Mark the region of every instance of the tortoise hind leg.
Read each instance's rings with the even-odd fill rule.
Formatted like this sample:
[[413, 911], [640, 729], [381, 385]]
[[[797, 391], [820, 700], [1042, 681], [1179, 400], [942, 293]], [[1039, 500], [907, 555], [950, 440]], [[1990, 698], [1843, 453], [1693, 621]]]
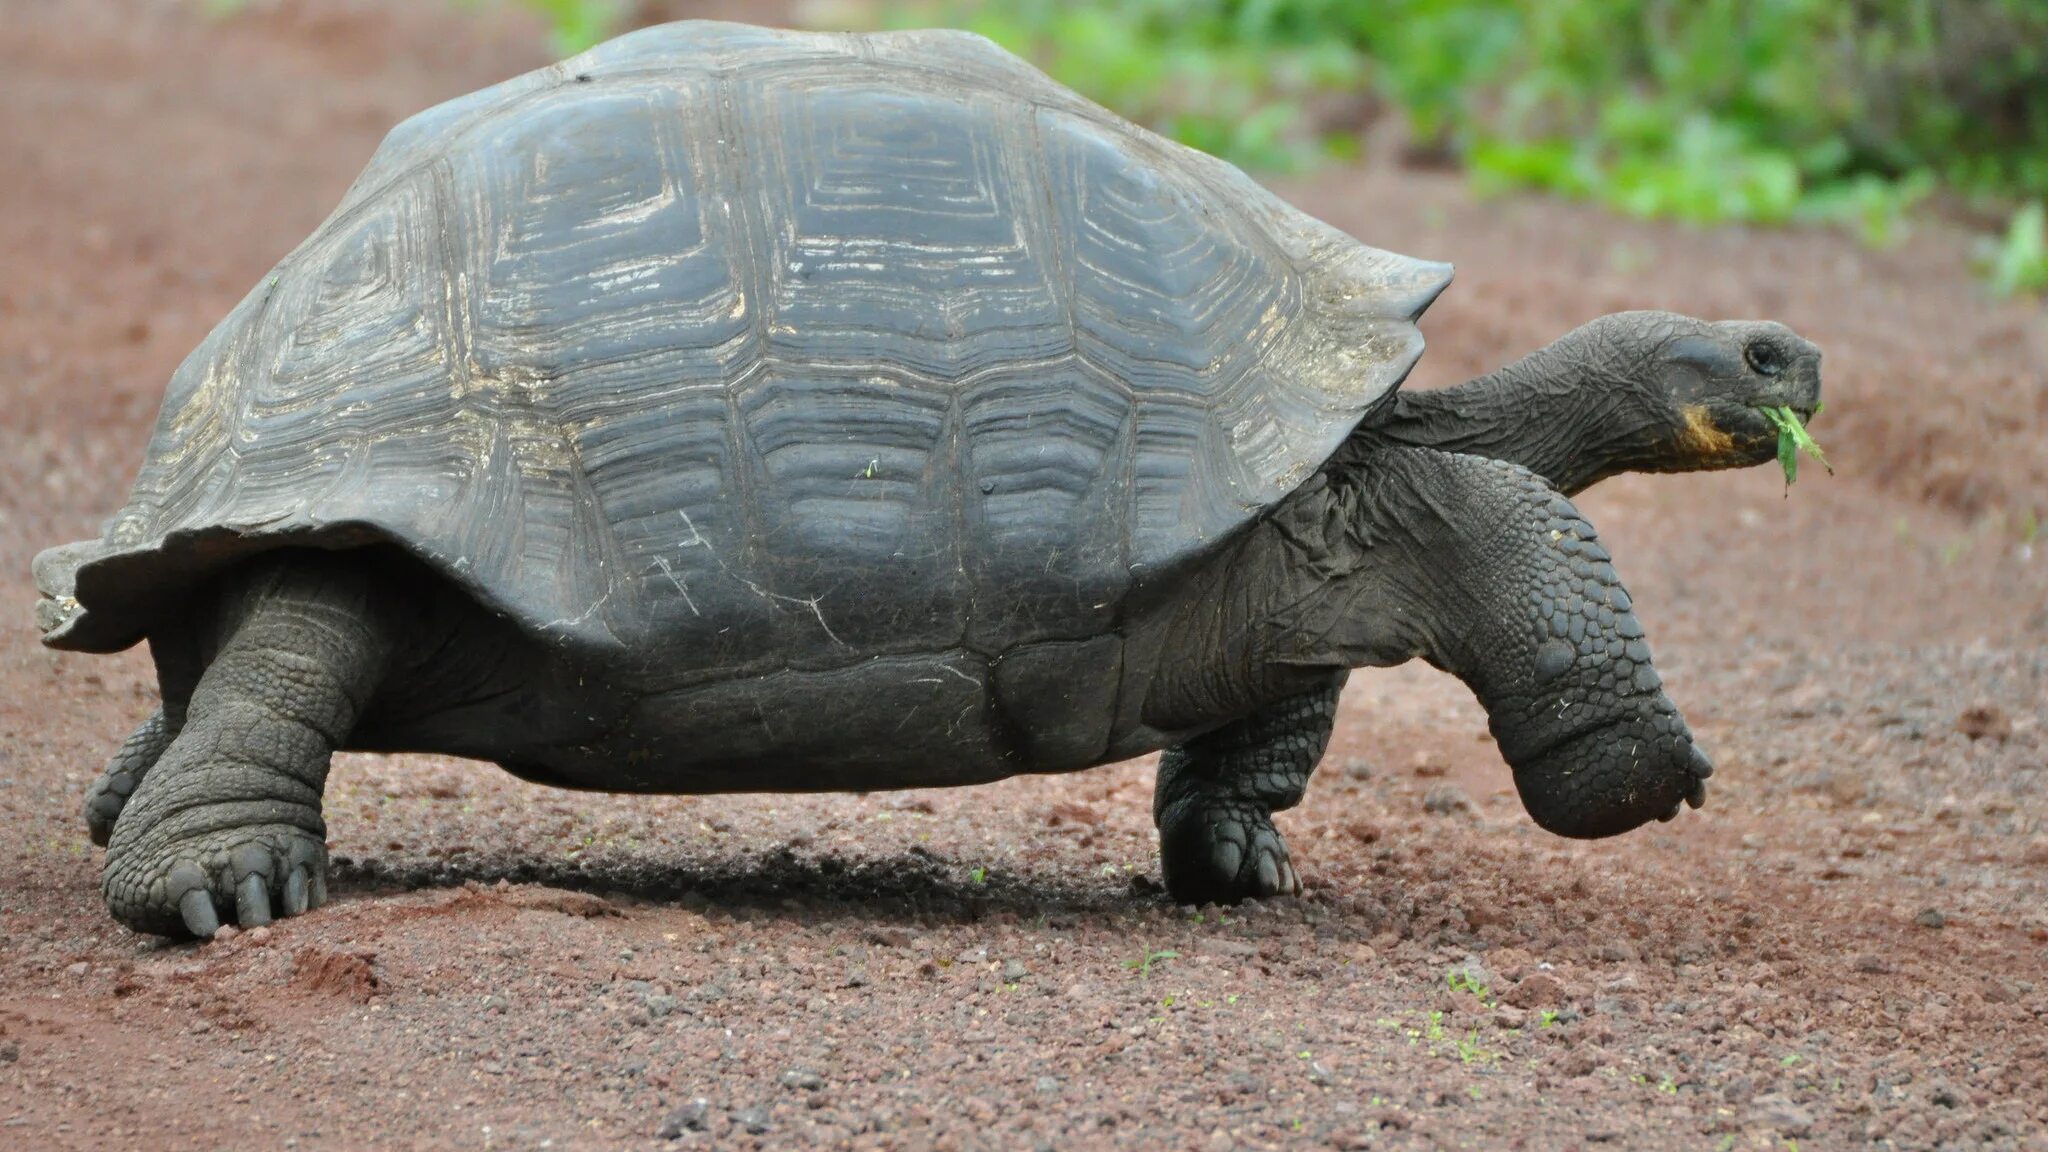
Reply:
[[182, 712], [173, 719], [161, 705], [132, 733], [108, 763], [99, 778], [89, 787], [83, 809], [83, 813], [93, 844], [105, 847], [126, 802], [179, 733], [183, 722]]
[[1246, 718], [1167, 750], [1161, 758], [1155, 786], [1154, 817], [1160, 833], [1163, 880], [1172, 898], [1180, 904], [1233, 903], [1249, 897], [1299, 894], [1301, 886], [1284, 841], [1270, 815], [1298, 804], [1329, 740], [1341, 689], [1348, 674], [1339, 671], [1326, 686], [1267, 705]]
[[184, 725], [129, 797], [110, 837], [101, 888], [113, 915], [133, 928], [158, 934], [210, 936], [230, 919], [248, 926], [304, 911], [324, 900], [326, 855], [321, 801], [331, 753], [344, 740], [379, 682], [400, 631], [391, 599], [358, 558], [290, 555], [257, 567], [225, 590], [211, 616], [215, 654], [190, 695]]

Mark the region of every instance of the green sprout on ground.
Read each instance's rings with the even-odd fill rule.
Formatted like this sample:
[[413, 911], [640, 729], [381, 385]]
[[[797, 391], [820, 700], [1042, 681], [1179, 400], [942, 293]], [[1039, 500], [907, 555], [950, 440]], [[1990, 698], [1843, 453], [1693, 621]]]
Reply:
[[1452, 969], [1447, 975], [1447, 985], [1452, 992], [1465, 991], [1470, 993], [1484, 1005], [1491, 1008], [1493, 1002], [1490, 989], [1486, 983], [1466, 969]]
[[986, 877], [986, 871], [984, 867], [977, 866], [970, 871], [969, 876], [970, 882], [975, 885], [981, 885], [985, 883]]
[[[1813, 458], [1832, 475], [1833, 471], [1817, 443], [1809, 434], [1805, 425], [1791, 409], [1786, 407], [1766, 407], [1758, 409], [1778, 432], [1778, 460], [1785, 474], [1787, 489], [1796, 480], [1798, 455], [1802, 451]], [[1822, 406], [1817, 405], [1814, 414], [1819, 415]]]
[[1462, 1063], [1467, 1064], [1489, 1062], [1497, 1057], [1487, 1049], [1480, 1043], [1477, 1029], [1472, 1029], [1457, 1043], [1456, 1050]]
[[1141, 978], [1148, 978], [1154, 963], [1177, 959], [1179, 953], [1174, 950], [1148, 950], [1143, 956], [1124, 961], [1124, 966], [1138, 973]]
[[1553, 1009], [1543, 1009], [1539, 1011], [1538, 1028], [1549, 1028], [1554, 1026], [1558, 1019], [1558, 1012]]

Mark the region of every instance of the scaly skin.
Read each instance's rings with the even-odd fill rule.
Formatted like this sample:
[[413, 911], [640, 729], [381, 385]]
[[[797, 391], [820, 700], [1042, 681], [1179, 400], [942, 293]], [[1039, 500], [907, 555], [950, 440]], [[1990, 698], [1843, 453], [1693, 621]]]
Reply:
[[1455, 387], [1431, 391], [1403, 390], [1386, 411], [1358, 430], [1338, 458], [1345, 461], [1384, 446], [1424, 447], [1502, 460], [1529, 468], [1571, 497], [1602, 479], [1630, 471], [1670, 473], [1747, 467], [1775, 460], [1777, 432], [1757, 409], [1785, 406], [1808, 418], [1820, 404], [1820, 350], [1781, 324], [1757, 321], [1703, 321], [1669, 312], [1639, 311], [1604, 315], [1513, 364]]
[[1310, 775], [1326, 749], [1346, 672], [1337, 672], [1324, 687], [1265, 706], [1243, 720], [1222, 727], [1162, 753], [1155, 785], [1154, 816], [1160, 835], [1162, 868], [1167, 890], [1178, 904], [1231, 903], [1251, 896], [1298, 895], [1302, 887], [1283, 838], [1271, 820], [1271, 813], [1295, 807], [1305, 793]]
[[132, 792], [111, 832], [102, 885], [110, 911], [125, 924], [147, 933], [209, 937], [228, 919], [248, 927], [302, 912], [326, 899], [325, 827], [320, 806], [331, 752], [345, 737], [379, 681], [398, 632], [383, 596], [362, 563], [287, 556], [253, 569], [221, 603], [215, 638], [219, 650], [190, 696], [184, 725]]
[[1166, 883], [1177, 902], [1223, 902], [1296, 890], [1299, 882], [1269, 813], [1296, 804], [1327, 742], [1343, 668], [1398, 665], [1418, 656], [1461, 678], [1476, 692], [1530, 815], [1550, 832], [1581, 838], [1610, 836], [1702, 803], [1711, 766], [1663, 689], [1631, 602], [1589, 523], [1540, 477], [1519, 466], [1462, 454], [1384, 447], [1365, 452], [1282, 506], [1248, 538], [1170, 629], [1192, 640], [1182, 651], [1220, 653], [1210, 666], [1237, 670], [1221, 687], [1192, 672], [1165, 680], [1156, 697], [1162, 721], [1186, 715], [1192, 701], [1225, 699], [1324, 668], [1328, 686], [1251, 707], [1244, 718], [1165, 753], [1154, 798]]
[[173, 717], [160, 706], [130, 735], [121, 748], [110, 760], [100, 777], [89, 787], [83, 812], [93, 844], [104, 848], [127, 801], [178, 734], [183, 724], [182, 709]]

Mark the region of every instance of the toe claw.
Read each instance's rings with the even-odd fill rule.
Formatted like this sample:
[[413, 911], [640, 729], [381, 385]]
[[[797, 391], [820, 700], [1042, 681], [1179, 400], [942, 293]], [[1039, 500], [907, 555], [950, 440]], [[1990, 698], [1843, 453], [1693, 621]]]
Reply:
[[1260, 853], [1257, 869], [1257, 890], [1260, 895], [1277, 895], [1282, 889], [1282, 879], [1279, 864], [1270, 852]]
[[292, 868], [287, 878], [282, 898], [282, 911], [285, 916], [294, 916], [302, 914], [308, 909], [309, 889], [305, 868]]
[[1243, 848], [1233, 841], [1225, 840], [1216, 846], [1216, 860], [1219, 874], [1225, 878], [1236, 877], [1243, 863]]
[[259, 874], [251, 873], [243, 878], [237, 887], [237, 920], [242, 927], [246, 928], [268, 924], [272, 920], [270, 900], [265, 879]]
[[1695, 810], [1702, 808], [1705, 802], [1707, 790], [1705, 779], [1696, 779], [1686, 798], [1686, 802]]
[[186, 927], [194, 936], [204, 939], [210, 939], [219, 931], [220, 923], [213, 902], [207, 891], [202, 888], [196, 888], [186, 891], [179, 903], [180, 914]]
[[322, 906], [327, 902], [329, 897], [327, 885], [324, 874], [324, 870], [315, 869], [310, 880], [309, 907], [314, 908]]

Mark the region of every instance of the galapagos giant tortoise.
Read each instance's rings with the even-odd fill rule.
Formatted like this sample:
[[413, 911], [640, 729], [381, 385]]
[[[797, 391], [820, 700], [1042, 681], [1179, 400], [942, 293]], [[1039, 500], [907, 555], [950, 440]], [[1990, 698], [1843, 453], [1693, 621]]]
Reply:
[[1346, 670], [1423, 658], [1473, 687], [1532, 818], [1567, 837], [1613, 835], [1700, 801], [1710, 767], [1660, 683], [1626, 592], [1568, 493], [1622, 469], [1686, 470], [1769, 461], [1776, 435], [1755, 406], [1817, 407], [1819, 351], [1780, 326], [1629, 312], [1599, 320], [1495, 375], [1441, 393], [1396, 393], [1423, 346], [1415, 323], [1451, 270], [1370, 248], [1291, 208], [1231, 167], [1115, 118], [978, 37], [950, 32], [826, 36], [693, 21], [644, 31], [413, 117], [394, 130], [331, 217], [257, 285], [174, 374], [130, 500], [95, 540], [48, 550], [35, 562], [45, 643], [95, 653], [149, 641], [163, 700], [94, 785], [86, 807], [113, 915], [143, 932], [201, 935], [305, 911], [326, 896], [322, 789], [334, 749], [419, 750], [495, 761], [523, 778], [567, 787], [663, 793], [893, 789], [1078, 770], [1163, 749], [1155, 806], [1166, 886], [1180, 902], [1222, 901], [1299, 889], [1271, 812], [1296, 804], [1325, 745]]

